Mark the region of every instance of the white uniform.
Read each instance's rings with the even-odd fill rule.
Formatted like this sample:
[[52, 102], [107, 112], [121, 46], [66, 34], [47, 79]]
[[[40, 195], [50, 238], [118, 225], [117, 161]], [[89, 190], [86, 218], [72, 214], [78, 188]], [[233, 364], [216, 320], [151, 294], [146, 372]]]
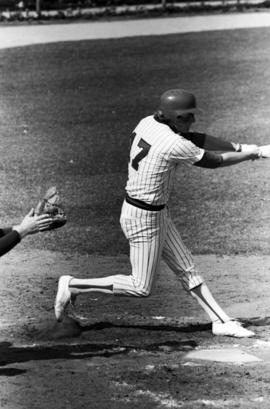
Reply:
[[[185, 246], [170, 216], [167, 204], [173, 184], [176, 169], [179, 164], [192, 165], [203, 157], [204, 150], [199, 148], [182, 136], [176, 133], [167, 125], [158, 121], [152, 115], [141, 120], [133, 132], [126, 190], [128, 197], [135, 200], [134, 204], [127, 203], [128, 198], [123, 202], [120, 221], [122, 229], [130, 244], [130, 259], [133, 273], [129, 276], [119, 275], [115, 276], [113, 287], [113, 293], [120, 294], [142, 296], [146, 296], [150, 294], [155, 273], [159, 265], [161, 256], [172, 270], [181, 278], [184, 288], [188, 291], [204, 282], [196, 271], [191, 253]], [[151, 206], [161, 206], [165, 205], [164, 209], [158, 210]], [[148, 210], [139, 207], [142, 203], [143, 207], [151, 205]]]

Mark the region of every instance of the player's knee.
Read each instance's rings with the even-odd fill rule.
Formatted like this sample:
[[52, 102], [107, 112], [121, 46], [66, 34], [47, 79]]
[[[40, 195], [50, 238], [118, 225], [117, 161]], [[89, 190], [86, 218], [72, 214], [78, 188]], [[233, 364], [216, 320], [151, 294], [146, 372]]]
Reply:
[[190, 270], [186, 271], [185, 271], [183, 275], [181, 277], [181, 281], [184, 289], [189, 292], [190, 291], [194, 288], [200, 285], [204, 282], [203, 277], [199, 274], [197, 270], [193, 269]]
[[114, 288], [113, 293], [116, 295], [123, 295], [137, 297], [146, 297], [150, 295], [151, 291], [151, 289], [150, 288], [146, 288], [142, 286], [132, 284], [134, 285], [127, 288], [119, 287], [114, 286]]
[[137, 297], [147, 297], [149, 296], [151, 292], [150, 288], [138, 287], [137, 287], [135, 291]]
[[151, 282], [148, 282], [144, 280], [138, 280], [131, 275], [129, 276], [117, 275], [119, 276], [115, 276], [115, 281], [113, 284], [113, 293], [116, 295], [122, 295], [138, 297], [146, 297], [150, 295], [151, 289]]

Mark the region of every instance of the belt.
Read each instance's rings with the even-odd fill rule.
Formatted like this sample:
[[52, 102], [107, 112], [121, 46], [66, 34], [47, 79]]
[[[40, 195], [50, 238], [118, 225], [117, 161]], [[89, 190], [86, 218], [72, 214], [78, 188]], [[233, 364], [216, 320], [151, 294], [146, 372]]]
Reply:
[[159, 211], [165, 208], [165, 204], [161, 205], [151, 205], [139, 200], [132, 198], [127, 195], [126, 194], [126, 199], [125, 197], [126, 202], [136, 207], [140, 208], [144, 210], [153, 211]]

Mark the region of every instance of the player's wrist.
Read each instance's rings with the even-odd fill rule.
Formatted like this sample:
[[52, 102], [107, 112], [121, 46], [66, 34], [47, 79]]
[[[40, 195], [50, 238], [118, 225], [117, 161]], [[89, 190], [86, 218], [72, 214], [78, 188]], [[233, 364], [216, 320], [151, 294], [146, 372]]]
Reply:
[[249, 155], [249, 159], [253, 161], [256, 160], [261, 159], [262, 157], [262, 152], [258, 149], [259, 150], [250, 153]]
[[232, 141], [232, 145], [236, 153], [237, 152], [242, 152], [242, 145], [239, 143], [233, 143]]
[[261, 149], [258, 149], [257, 156], [258, 154], [257, 158], [260, 159], [262, 158], [262, 153]]
[[17, 232], [19, 235], [21, 239], [27, 234], [25, 230], [26, 229], [23, 229], [21, 225], [16, 225], [12, 227], [12, 230]]

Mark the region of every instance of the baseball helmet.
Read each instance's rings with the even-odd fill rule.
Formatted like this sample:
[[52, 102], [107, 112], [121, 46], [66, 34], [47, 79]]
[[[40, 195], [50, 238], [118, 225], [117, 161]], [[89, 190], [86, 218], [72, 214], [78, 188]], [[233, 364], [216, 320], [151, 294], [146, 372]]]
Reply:
[[169, 113], [173, 113], [179, 115], [184, 115], [190, 113], [194, 113], [192, 114], [198, 113], [203, 111], [197, 108], [195, 96], [191, 93], [185, 90], [181, 89], [172, 89], [163, 93], [160, 98], [160, 103], [159, 108], [164, 114]]

